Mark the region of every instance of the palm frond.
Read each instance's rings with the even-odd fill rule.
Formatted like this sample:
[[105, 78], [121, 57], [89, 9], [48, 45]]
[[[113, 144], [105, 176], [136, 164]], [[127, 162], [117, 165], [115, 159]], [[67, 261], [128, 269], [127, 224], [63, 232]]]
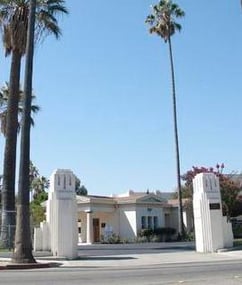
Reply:
[[[12, 53], [12, 51], [17, 49], [22, 55], [25, 53], [27, 36], [27, 28], [29, 13], [29, 0], [0, 0], [0, 28], [2, 32], [5, 51], [6, 56]], [[68, 10], [65, 5], [65, 0], [37, 0], [36, 19], [36, 39], [52, 34], [58, 39], [61, 35], [61, 30], [58, 24], [58, 16], [64, 14], [68, 14]]]
[[152, 14], [148, 15], [145, 22], [151, 26], [149, 29], [150, 33], [155, 33], [159, 36], [163, 38], [166, 43], [168, 39], [168, 38], [175, 34], [176, 31], [180, 31], [181, 29], [181, 25], [174, 20], [177, 18], [181, 18], [185, 16], [185, 12], [175, 3], [172, 2], [172, 0], [162, 0], [157, 4], [153, 6], [152, 7]]
[[180, 24], [176, 23], [173, 24], [175, 29], [176, 30], [180, 32], [182, 28], [182, 26]]
[[32, 105], [31, 108], [31, 112], [35, 113], [34, 114], [40, 111], [41, 110], [40, 106], [36, 105]]
[[[0, 89], [0, 130], [3, 135], [5, 135], [6, 131], [6, 126], [7, 110], [7, 106], [9, 95], [9, 84], [6, 82], [4, 86]], [[18, 132], [20, 131], [22, 118], [23, 108], [23, 103], [24, 95], [23, 90], [20, 89], [19, 91], [19, 95], [18, 114], [18, 120], [19, 118], [18, 127]], [[36, 105], [37, 104], [32, 104], [31, 107], [31, 113], [34, 114], [38, 113], [41, 109], [40, 106]], [[32, 96], [32, 103], [36, 98], [36, 97], [33, 93]], [[34, 126], [34, 121], [32, 117], [31, 118], [31, 125]]]

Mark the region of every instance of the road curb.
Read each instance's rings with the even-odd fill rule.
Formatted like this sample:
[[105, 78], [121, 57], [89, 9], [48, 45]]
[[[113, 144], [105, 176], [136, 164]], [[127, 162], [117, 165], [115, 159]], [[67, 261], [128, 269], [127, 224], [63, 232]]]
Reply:
[[47, 268], [58, 267], [62, 265], [63, 264], [59, 263], [50, 262], [48, 263], [33, 263], [19, 264], [9, 263], [5, 265], [0, 265], [0, 270], [16, 270], [33, 269], [38, 269]]

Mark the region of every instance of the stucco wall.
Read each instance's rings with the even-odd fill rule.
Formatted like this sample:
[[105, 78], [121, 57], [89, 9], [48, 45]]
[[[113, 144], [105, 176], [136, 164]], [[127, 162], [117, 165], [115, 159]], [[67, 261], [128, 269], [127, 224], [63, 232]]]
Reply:
[[[104, 231], [105, 227], [101, 227], [105, 225], [106, 226], [108, 226], [112, 228], [112, 232], [118, 235], [119, 235], [119, 216], [117, 211], [116, 211], [112, 213], [108, 213], [96, 212], [92, 213], [92, 220], [96, 218], [99, 219], [100, 229], [100, 237], [101, 239], [103, 234], [104, 236]], [[82, 222], [78, 225], [81, 226], [81, 233], [79, 233], [79, 242], [84, 242], [84, 244], [87, 240], [87, 214], [83, 212], [79, 212], [78, 215], [78, 219]]]
[[135, 239], [137, 230], [136, 219], [136, 207], [134, 206], [122, 206], [122, 204], [119, 208], [120, 229], [120, 233], [119, 234], [121, 239], [126, 239], [131, 240]]

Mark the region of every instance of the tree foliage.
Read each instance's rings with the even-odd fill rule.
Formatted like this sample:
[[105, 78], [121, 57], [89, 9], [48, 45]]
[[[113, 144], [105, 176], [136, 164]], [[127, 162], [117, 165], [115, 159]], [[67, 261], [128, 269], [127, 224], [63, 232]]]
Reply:
[[31, 160], [30, 165], [30, 176], [29, 174], [30, 182], [30, 187], [32, 192], [32, 196], [33, 198], [30, 204], [31, 216], [33, 225], [38, 226], [44, 219], [45, 221], [45, 211], [41, 203], [47, 200], [48, 198], [48, 193], [46, 192], [49, 187], [49, 181], [46, 177], [39, 175], [39, 171], [35, 165], [34, 165]]
[[221, 197], [223, 204], [223, 213], [230, 217], [233, 215], [233, 210], [237, 202], [238, 195], [242, 188], [241, 187], [240, 182], [236, 179], [236, 175], [232, 173], [228, 175], [227, 174], [223, 174], [224, 164], [217, 164], [215, 168], [213, 167], [199, 167], [193, 166], [191, 170], [187, 171], [183, 176], [182, 174], [182, 179], [185, 183], [182, 193], [184, 198], [192, 198], [193, 192], [193, 187], [192, 183], [193, 179], [197, 174], [202, 173], [212, 173], [216, 175], [219, 179], [220, 185]]
[[30, 190], [32, 193], [32, 197], [35, 199], [40, 193], [45, 192], [45, 190], [49, 188], [49, 180], [45, 177], [40, 175], [38, 170], [30, 160], [30, 167], [29, 171], [30, 171], [29, 177], [30, 181]]
[[151, 26], [149, 30], [151, 34], [152, 33], [155, 33], [162, 38], [165, 42], [169, 41], [170, 37], [174, 35], [176, 31], [180, 31], [181, 30], [181, 26], [180, 24], [176, 22], [176, 18], [181, 18], [185, 16], [185, 13], [177, 4], [170, 0], [162, 0], [156, 5], [152, 6], [152, 14], [148, 15], [146, 19], [146, 23], [147, 23]]
[[76, 177], [75, 184], [75, 191], [77, 195], [87, 196], [88, 195], [88, 191], [84, 185], [81, 185], [81, 181], [80, 180], [76, 175], [75, 179]]
[[[5, 137], [6, 133], [6, 129], [7, 109], [7, 103], [9, 96], [9, 84], [6, 82], [4, 86], [1, 88], [0, 93], [0, 130], [1, 132]], [[20, 125], [22, 120], [23, 106], [23, 92], [20, 88], [19, 92], [19, 96], [18, 115], [18, 131], [20, 131]], [[35, 114], [40, 110], [40, 107], [37, 105], [32, 104], [31, 107], [31, 111], [34, 115]], [[35, 119], [31, 118], [31, 125], [34, 126], [34, 120]], [[34, 94], [32, 94], [32, 102], [36, 98]]]
[[[27, 37], [27, 30], [29, 21], [30, 5], [34, 1], [26, 0], [11, 0], [13, 1], [0, 0], [0, 23], [2, 34], [2, 40], [5, 51], [5, 55], [11, 55], [11, 63], [9, 81], [9, 97], [7, 103], [7, 114], [6, 118], [5, 143], [4, 157], [3, 174], [2, 201], [2, 223], [5, 227], [16, 223], [15, 214], [15, 182], [17, 134], [18, 128], [18, 110], [21, 68], [21, 61], [26, 51]], [[62, 15], [68, 13], [64, 0], [37, 0], [36, 11], [35, 39], [40, 39], [52, 33], [57, 39], [62, 34], [58, 24], [58, 15]], [[5, 233], [1, 230], [1, 240], [7, 240]]]

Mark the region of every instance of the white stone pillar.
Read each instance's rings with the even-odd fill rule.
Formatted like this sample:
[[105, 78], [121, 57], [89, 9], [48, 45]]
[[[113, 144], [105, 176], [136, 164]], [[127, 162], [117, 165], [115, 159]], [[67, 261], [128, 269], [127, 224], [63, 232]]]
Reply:
[[93, 224], [92, 215], [92, 211], [86, 211], [87, 217], [87, 230], [86, 234], [87, 236], [86, 241], [88, 244], [92, 244], [93, 242]]
[[50, 179], [50, 188], [48, 200], [47, 205], [47, 221], [49, 225], [50, 235], [50, 244], [51, 250], [54, 256], [62, 257], [71, 258], [71, 259], [77, 257], [78, 230], [77, 217], [77, 204], [75, 190], [75, 175], [69, 170], [57, 169], [59, 170], [54, 171]]
[[[219, 179], [215, 174], [211, 173], [199, 173], [193, 180], [193, 201], [194, 221], [195, 227], [196, 249], [199, 252], [214, 252], [226, 246], [223, 226], [224, 220], [222, 214], [222, 206], [220, 190]], [[230, 230], [232, 233], [231, 225], [227, 225]]]
[[48, 223], [44, 221], [40, 223], [40, 227], [42, 232], [43, 237], [42, 244], [42, 250], [45, 251], [49, 251], [50, 249], [50, 238], [49, 227]]

